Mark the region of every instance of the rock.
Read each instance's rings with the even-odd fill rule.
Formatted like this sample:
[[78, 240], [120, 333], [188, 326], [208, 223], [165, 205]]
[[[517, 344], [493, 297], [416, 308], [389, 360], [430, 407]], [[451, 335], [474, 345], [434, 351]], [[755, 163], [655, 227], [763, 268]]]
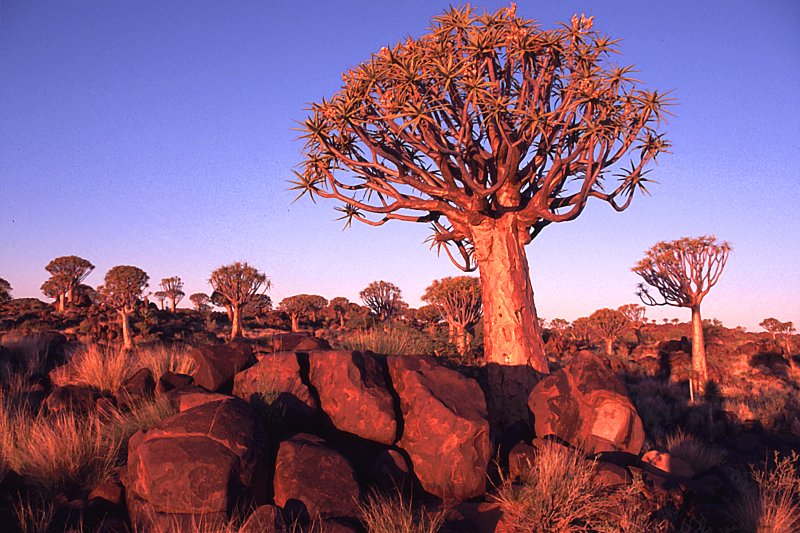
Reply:
[[238, 533], [275, 533], [285, 531], [285, 524], [280, 507], [272, 505], [266, 504], [260, 506], [253, 510], [246, 520], [238, 530]]
[[249, 344], [242, 342], [233, 342], [223, 345], [203, 346], [192, 349], [190, 354], [197, 364], [197, 368], [193, 377], [195, 384], [214, 392], [230, 387], [235, 374], [248, 366], [254, 359], [252, 349]]
[[116, 402], [118, 407], [123, 408], [140, 402], [154, 396], [155, 388], [155, 381], [149, 368], [141, 368], [123, 382], [120, 388], [115, 395]]
[[596, 484], [603, 487], [611, 487], [629, 484], [632, 478], [628, 470], [621, 466], [612, 463], [602, 462], [596, 462], [593, 478]]
[[196, 386], [190, 386], [182, 389], [175, 389], [169, 392], [169, 396], [179, 412], [184, 412], [200, 405], [222, 401], [231, 397], [224, 394], [210, 392], [203, 388]]
[[390, 448], [382, 451], [377, 454], [370, 465], [365, 470], [361, 479], [369, 485], [388, 492], [411, 486], [412, 480], [411, 465], [403, 454], [399, 451], [395, 449]]
[[321, 438], [302, 433], [280, 443], [276, 461], [274, 479], [274, 499], [276, 504], [282, 507], [294, 519], [307, 520], [318, 516], [322, 518], [337, 517], [358, 517], [359, 488], [351, 465], [341, 454], [327, 447]]
[[271, 348], [273, 352], [306, 352], [316, 350], [330, 350], [330, 346], [328, 342], [323, 339], [299, 333], [284, 333], [282, 334], [276, 334], [271, 337], [270, 342]]
[[192, 376], [185, 374], [174, 373], [170, 371], [166, 371], [159, 379], [156, 389], [157, 394], [162, 394], [173, 390], [185, 388], [190, 386], [194, 383], [194, 379]]
[[508, 465], [510, 479], [519, 479], [523, 477], [525, 473], [530, 470], [535, 460], [536, 452], [536, 447], [523, 443], [516, 443], [509, 452]]
[[204, 403], [168, 418], [150, 430], [133, 436], [129, 442], [127, 470], [123, 478], [132, 524], [148, 529], [178, 518], [185, 522], [200, 518], [207, 524], [228, 520], [228, 513], [237, 501], [246, 494], [254, 474], [259, 469], [263, 453], [263, 436], [256, 423], [252, 408], [237, 398], [229, 398], [223, 401]]
[[98, 391], [91, 389], [74, 385], [66, 385], [59, 387], [54, 387], [45, 400], [45, 405], [49, 413], [56, 413], [70, 411], [84, 414], [93, 412], [96, 406], [96, 402], [100, 395]]
[[321, 408], [328, 416], [337, 429], [353, 434], [365, 439], [389, 445], [396, 441], [397, 429], [394, 401], [387, 387], [385, 376], [385, 368], [373, 354], [354, 351], [320, 351], [309, 354], [309, 377], [311, 383], [318, 393]]
[[11, 358], [18, 363], [29, 364], [30, 361], [38, 360], [43, 362], [43, 367], [38, 370], [47, 371], [66, 362], [67, 348], [68, 341], [65, 335], [54, 331], [28, 331], [21, 330], [9, 332], [2, 336], [0, 343], [6, 350], [6, 356]]
[[115, 506], [119, 505], [123, 502], [124, 488], [120, 482], [112, 480], [109, 480], [96, 487], [89, 495], [89, 501], [90, 505], [96, 500], [101, 500], [105, 503]]
[[416, 476], [425, 490], [439, 497], [462, 500], [485, 494], [486, 470], [491, 453], [487, 407], [483, 393], [477, 382], [443, 366], [431, 358], [404, 356], [389, 356], [387, 360], [392, 382], [399, 397], [404, 423], [403, 435], [398, 445], [409, 454]]
[[529, 397], [529, 406], [534, 415], [536, 436], [542, 437], [553, 435], [575, 446], [582, 447], [589, 453], [608, 451], [622, 451], [639, 454], [645, 437], [641, 421], [620, 379], [614, 375], [599, 357], [588, 351], [582, 351], [575, 356], [569, 365], [555, 372], [538, 383]]
[[260, 401], [268, 401], [279, 411], [283, 411], [287, 420], [302, 421], [316, 414], [317, 410], [317, 402], [313, 397], [309, 389], [301, 379], [299, 362], [296, 354], [292, 352], [279, 352], [264, 356], [253, 366], [235, 376], [233, 394], [247, 401], [252, 401], [254, 395], [261, 396]]
[[650, 450], [641, 457], [642, 462], [672, 476], [690, 478], [694, 476], [694, 472], [690, 465], [685, 461], [666, 452], [661, 452], [657, 450]]

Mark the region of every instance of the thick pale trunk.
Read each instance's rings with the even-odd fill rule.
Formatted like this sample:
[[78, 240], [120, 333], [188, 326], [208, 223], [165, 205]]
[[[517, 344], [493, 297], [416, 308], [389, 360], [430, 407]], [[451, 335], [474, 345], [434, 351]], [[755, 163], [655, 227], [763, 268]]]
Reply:
[[71, 287], [68, 289], [67, 296], [67, 301], [71, 306], [74, 302], [75, 296], [75, 287]]
[[58, 301], [58, 305], [57, 309], [60, 313], [65, 311], [65, 293], [64, 295], [63, 293], [59, 295]]
[[234, 318], [232, 306], [228, 305], [226, 306], [225, 307], [227, 316], [229, 321], [232, 323]]
[[455, 344], [456, 333], [455, 328], [456, 330], [455, 326], [452, 322], [448, 322], [448, 343]]
[[464, 327], [456, 324], [455, 327], [455, 342], [457, 350], [459, 355], [463, 357], [467, 354], [467, 350], [466, 331]]
[[133, 344], [130, 328], [129, 314], [125, 310], [119, 311], [122, 329], [123, 343], [123, 348], [127, 349], [132, 348]]
[[339, 321], [340, 329], [344, 329], [345, 327], [345, 319], [344, 314], [340, 314], [339, 317]]
[[300, 331], [299, 324], [299, 319], [297, 314], [291, 314], [291, 326], [292, 332], [298, 332]]
[[488, 404], [492, 428], [496, 435], [513, 435], [519, 438], [532, 438], [531, 416], [527, 404], [528, 398], [540, 375], [549, 373], [535, 308], [528, 263], [524, 247], [530, 237], [512, 214], [499, 219], [486, 219], [480, 225], [471, 227], [471, 234], [480, 275], [482, 291], [484, 332], [484, 351], [488, 374]]
[[614, 339], [612, 338], [608, 338], [606, 339], [605, 340], [605, 344], [606, 354], [611, 357], [614, 353], [613, 348], [613, 343]]
[[549, 373], [534, 302], [534, 296], [524, 244], [529, 237], [513, 216], [507, 215], [501, 219], [484, 221], [481, 225], [471, 227], [475, 254], [480, 273], [484, 313], [485, 355], [487, 363], [496, 363], [502, 365], [528, 365], [542, 373]]
[[239, 306], [232, 306], [232, 326], [231, 339], [235, 339], [242, 336], [242, 319], [240, 310]]
[[176, 304], [174, 299], [170, 299], [171, 311], [173, 313], [177, 312], [176, 311]]
[[692, 371], [691, 382], [693, 396], [705, 394], [705, 387], [708, 380], [708, 375], [704, 343], [704, 336], [699, 305], [692, 307], [692, 325], [693, 329], [692, 346]]

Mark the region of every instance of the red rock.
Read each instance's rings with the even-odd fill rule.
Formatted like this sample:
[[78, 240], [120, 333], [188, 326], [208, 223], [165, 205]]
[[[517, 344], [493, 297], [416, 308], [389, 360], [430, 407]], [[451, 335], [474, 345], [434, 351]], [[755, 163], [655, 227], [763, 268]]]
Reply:
[[274, 479], [274, 501], [294, 518], [358, 517], [359, 488], [351, 464], [339, 453], [325, 446], [324, 441], [318, 437], [302, 433], [280, 443], [276, 461]]
[[398, 444], [411, 458], [415, 475], [426, 491], [442, 498], [463, 500], [485, 494], [486, 472], [491, 450], [486, 402], [482, 391], [477, 382], [443, 366], [431, 358], [404, 356], [389, 356], [387, 360], [392, 383], [399, 396], [404, 423], [403, 435]]
[[632, 478], [628, 470], [625, 468], [612, 463], [595, 462], [595, 472], [593, 478], [595, 483], [603, 487], [611, 487], [629, 484]]
[[607, 451], [624, 451], [636, 454], [640, 451], [645, 437], [642, 423], [619, 378], [592, 352], [582, 351], [575, 356], [570, 364], [547, 377], [537, 384], [529, 398], [529, 406], [534, 415], [536, 436], [542, 437], [553, 435], [575, 446], [583, 447], [589, 454]]
[[86, 413], [93, 412], [96, 407], [96, 402], [100, 395], [96, 390], [74, 385], [67, 385], [53, 388], [49, 395], [45, 400], [45, 405], [49, 413], [55, 413], [68, 411], [72, 411], [80, 413]]
[[509, 478], [514, 479], [521, 478], [525, 472], [529, 471], [534, 462], [536, 454], [536, 447], [523, 443], [517, 443], [509, 452], [508, 464], [509, 472]]
[[179, 412], [183, 412], [203, 404], [222, 401], [231, 397], [224, 394], [210, 392], [203, 388], [195, 386], [190, 386], [182, 389], [174, 389], [167, 394], [177, 408]]
[[273, 352], [306, 352], [316, 350], [330, 350], [330, 345], [323, 339], [299, 333], [285, 333], [283, 334], [276, 334], [272, 336], [269, 343]]
[[117, 481], [111, 480], [101, 484], [92, 491], [89, 495], [89, 501], [90, 503], [96, 500], [103, 500], [103, 501], [113, 505], [118, 505], [122, 503], [124, 491], [122, 484]]
[[397, 436], [397, 424], [393, 399], [387, 387], [385, 376], [385, 368], [373, 354], [354, 351], [316, 351], [309, 355], [309, 377], [311, 383], [318, 393], [322, 410], [327, 414], [336, 428], [368, 440], [386, 444], [394, 444]]
[[149, 368], [141, 368], [123, 382], [120, 388], [115, 395], [116, 402], [119, 407], [123, 408], [153, 397], [155, 392], [155, 381]]
[[202, 346], [193, 349], [190, 354], [197, 364], [197, 368], [193, 377], [195, 384], [214, 392], [222, 389], [229, 388], [236, 373], [248, 366], [254, 359], [252, 348], [249, 344], [242, 342], [232, 342], [224, 345]]
[[226, 520], [228, 512], [249, 487], [254, 473], [259, 467], [263, 451], [263, 437], [255, 421], [255, 415], [247, 404], [236, 398], [230, 398], [223, 401], [205, 403], [171, 417], [146, 432], [139, 433], [130, 439], [126, 474], [123, 478], [131, 521], [147, 529], [154, 526], [173, 515], [188, 520], [199, 517], [204, 521]]
[[162, 394], [177, 389], [182, 389], [191, 386], [194, 382], [193, 377], [189, 375], [174, 373], [170, 371], [166, 371], [159, 379], [156, 389], [157, 394]]
[[685, 461], [666, 452], [661, 452], [657, 450], [650, 450], [641, 457], [642, 462], [656, 468], [669, 475], [679, 477], [690, 478], [694, 476], [694, 472], [690, 465]]
[[233, 394], [249, 402], [252, 396], [261, 394], [274, 399], [273, 403], [279, 410], [283, 410], [288, 420], [305, 419], [317, 413], [317, 403], [307, 386], [302, 382], [300, 374], [300, 366], [296, 354], [292, 352], [279, 352], [263, 356], [256, 364], [244, 371], [240, 372], [235, 376]]

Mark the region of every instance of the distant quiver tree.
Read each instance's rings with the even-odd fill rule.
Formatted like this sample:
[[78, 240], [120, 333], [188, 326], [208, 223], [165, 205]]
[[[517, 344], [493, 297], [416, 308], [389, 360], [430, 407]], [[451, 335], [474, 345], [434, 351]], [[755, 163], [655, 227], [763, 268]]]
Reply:
[[291, 321], [291, 327], [293, 332], [300, 331], [299, 321], [301, 318], [310, 319], [313, 323], [316, 319], [316, 315], [328, 305], [328, 301], [323, 297], [318, 295], [301, 294], [284, 298], [279, 305], [279, 309], [289, 314]]
[[213, 289], [219, 295], [217, 301], [230, 308], [230, 315], [232, 324], [231, 339], [242, 336], [242, 315], [241, 311], [243, 306], [271, 287], [271, 283], [267, 276], [247, 263], [236, 262], [229, 265], [222, 266], [212, 272], [209, 282]]
[[58, 307], [59, 311], [65, 311], [65, 300], [71, 305], [75, 300], [75, 290], [88, 275], [92, 272], [95, 267], [88, 260], [72, 255], [58, 257], [52, 260], [45, 268], [51, 275], [42, 287], [43, 293], [58, 300]]
[[470, 335], [476, 324], [480, 321], [482, 314], [482, 301], [480, 283], [478, 278], [467, 276], [449, 277], [434, 281], [425, 291], [422, 300], [434, 306], [450, 327], [452, 335], [450, 340], [455, 342], [459, 354], [464, 357], [470, 348]]
[[200, 312], [204, 312], [210, 309], [210, 298], [207, 294], [203, 293], [193, 293], [189, 298], [195, 307], [196, 310]]
[[[710, 290], [718, 281], [727, 262], [731, 249], [729, 242], [718, 242], [713, 235], [694, 238], [684, 238], [667, 242], [659, 242], [646, 252], [644, 258], [631, 269], [645, 280], [638, 285], [637, 294], [645, 304], [655, 306], [665, 305], [690, 308], [692, 315], [692, 371], [690, 393], [694, 402], [695, 394], [704, 394], [708, 380], [708, 374], [700, 305]], [[651, 293], [651, 287], [657, 291], [658, 295]]]
[[614, 354], [613, 344], [616, 340], [630, 325], [630, 321], [621, 311], [604, 308], [596, 311], [589, 316], [589, 326], [594, 334], [599, 337], [604, 341], [606, 354], [610, 356]]
[[136, 306], [141, 300], [144, 289], [148, 286], [149, 276], [138, 267], [125, 265], [112, 267], [105, 276], [104, 284], [98, 287], [97, 292], [102, 304], [118, 312], [121, 324], [124, 348], [131, 348], [133, 344], [130, 328], [130, 316], [135, 310]]
[[4, 279], [0, 277], [0, 303], [6, 302], [11, 300], [12, 287], [10, 283]]
[[381, 280], [370, 283], [365, 289], [363, 289], [359, 294], [365, 306], [370, 309], [371, 313], [381, 321], [387, 321], [399, 315], [407, 308], [407, 304], [402, 300], [402, 294], [400, 289], [392, 283]]
[[185, 294], [182, 289], [184, 285], [180, 277], [176, 276], [162, 279], [160, 286], [162, 290], [170, 301], [171, 312], [175, 313], [178, 303], [184, 298]]

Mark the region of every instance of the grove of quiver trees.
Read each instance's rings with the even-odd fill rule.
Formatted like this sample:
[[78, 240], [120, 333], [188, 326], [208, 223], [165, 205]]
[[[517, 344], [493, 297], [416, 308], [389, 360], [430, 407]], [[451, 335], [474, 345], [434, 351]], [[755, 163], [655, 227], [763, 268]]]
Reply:
[[[728, 242], [718, 242], [714, 236], [704, 236], [695, 238], [684, 238], [667, 242], [659, 242], [651, 248], [632, 270], [645, 280], [638, 287], [638, 295], [645, 304], [653, 306], [677, 306], [691, 309], [692, 323], [692, 373], [690, 381], [690, 394], [693, 401], [696, 395], [704, 395], [709, 377], [706, 359], [703, 328], [700, 307], [703, 300], [710, 290], [718, 281], [727, 262], [731, 248]], [[656, 289], [658, 295], [652, 294], [648, 285]], [[657, 299], [660, 294], [661, 300]]]
[[619, 212], [627, 208], [638, 191], [646, 190], [648, 165], [670, 146], [659, 131], [668, 99], [658, 92], [638, 88], [631, 66], [618, 66], [611, 61], [616, 41], [593, 30], [593, 18], [574, 16], [570, 23], [548, 31], [517, 15], [514, 6], [481, 15], [468, 6], [450, 9], [434, 19], [428, 33], [383, 49], [343, 75], [343, 87], [331, 97], [313, 105], [303, 125], [304, 157], [292, 187], [304, 194], [335, 200], [348, 226], [354, 220], [378, 227], [392, 220], [425, 223], [432, 227], [431, 246], [445, 253], [462, 271], [480, 270], [484, 314], [485, 354], [490, 367], [490, 395], [499, 401], [516, 403], [521, 413], [524, 392], [501, 376], [515, 374], [496, 367], [531, 367], [541, 373], [549, 372], [537, 316], [525, 246], [549, 224], [577, 219], [590, 197], [607, 203]]

